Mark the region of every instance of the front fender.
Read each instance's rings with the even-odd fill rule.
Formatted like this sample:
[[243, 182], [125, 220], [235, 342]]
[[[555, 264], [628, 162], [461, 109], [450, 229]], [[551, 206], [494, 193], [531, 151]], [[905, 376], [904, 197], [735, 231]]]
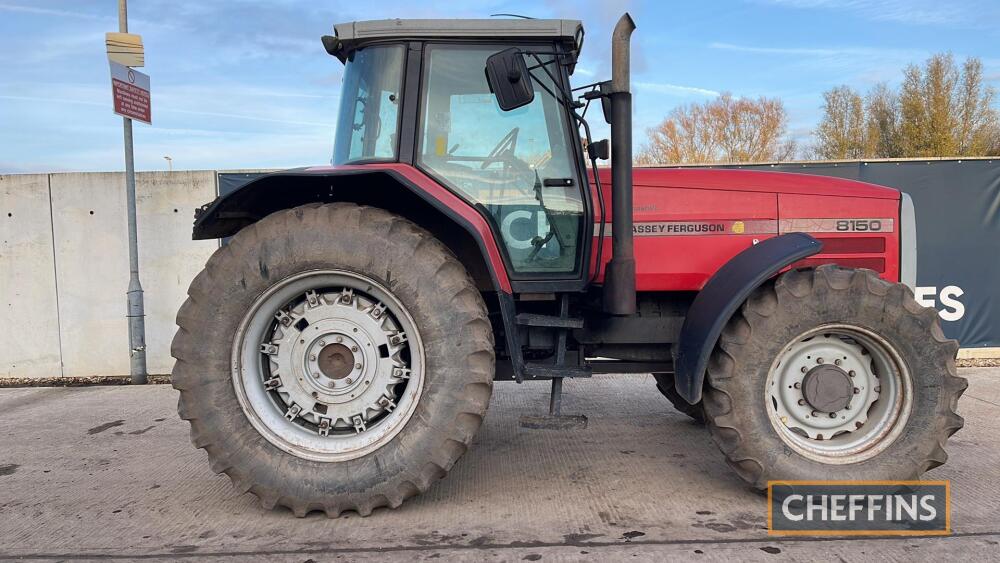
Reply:
[[701, 400], [703, 383], [710, 355], [726, 323], [754, 290], [782, 269], [801, 259], [818, 253], [822, 248], [822, 244], [811, 236], [803, 233], [789, 233], [765, 240], [742, 251], [717, 270], [694, 299], [682, 326], [675, 359], [675, 386], [678, 393], [690, 403], [694, 404]]

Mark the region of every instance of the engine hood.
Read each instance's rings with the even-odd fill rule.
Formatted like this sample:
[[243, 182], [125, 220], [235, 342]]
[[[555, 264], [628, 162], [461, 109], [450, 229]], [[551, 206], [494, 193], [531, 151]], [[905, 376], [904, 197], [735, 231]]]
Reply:
[[[868, 183], [825, 176], [769, 171], [696, 168], [669, 169], [665, 168], [635, 168], [633, 174], [633, 186], [650, 188], [661, 187], [773, 193], [859, 197], [899, 200], [900, 194], [895, 189]], [[602, 183], [611, 183], [610, 168], [601, 168], [600, 172]]]

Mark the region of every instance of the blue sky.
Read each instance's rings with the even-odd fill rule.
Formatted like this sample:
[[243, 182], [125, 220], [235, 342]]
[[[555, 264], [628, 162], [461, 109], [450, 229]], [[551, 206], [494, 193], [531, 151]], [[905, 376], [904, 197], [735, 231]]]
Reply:
[[[820, 115], [823, 90], [844, 83], [863, 90], [882, 80], [897, 84], [904, 66], [940, 51], [982, 58], [989, 83], [1000, 87], [1000, 2], [981, 0], [751, 0], [680, 2], [601, 2], [568, 0], [429, 2], [359, 2], [288, 0], [254, 2], [247, 0], [131, 0], [129, 30], [144, 37], [147, 73], [152, 77], [154, 126], [135, 124], [136, 169], [165, 170], [165, 155], [172, 157], [175, 169], [277, 168], [326, 163], [331, 154], [341, 69], [339, 62], [325, 54], [318, 39], [340, 21], [394, 17], [486, 17], [496, 12], [583, 19], [588, 37], [575, 81], [579, 84], [609, 77], [609, 34], [618, 14], [629, 9], [637, 23], [633, 65], [636, 141], [641, 144], [645, 129], [660, 121], [675, 105], [705, 101], [725, 90], [746, 98], [763, 95], [783, 98], [789, 111], [791, 135], [805, 144]], [[105, 31], [117, 31], [115, 0], [0, 0], [0, 172], [122, 169], [122, 121], [111, 113], [110, 82], [103, 41]]]

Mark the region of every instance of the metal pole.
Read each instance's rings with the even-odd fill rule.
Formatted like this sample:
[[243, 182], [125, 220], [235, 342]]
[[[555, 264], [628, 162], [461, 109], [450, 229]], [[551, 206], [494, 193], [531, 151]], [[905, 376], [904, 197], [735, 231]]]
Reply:
[[[130, 354], [130, 368], [131, 384], [146, 384], [148, 379], [147, 374], [143, 293], [139, 278], [136, 215], [136, 196], [133, 147], [132, 119], [123, 117], [128, 230], [130, 274], [127, 295], [127, 312]], [[126, 0], [119, 0], [119, 32], [128, 33]]]

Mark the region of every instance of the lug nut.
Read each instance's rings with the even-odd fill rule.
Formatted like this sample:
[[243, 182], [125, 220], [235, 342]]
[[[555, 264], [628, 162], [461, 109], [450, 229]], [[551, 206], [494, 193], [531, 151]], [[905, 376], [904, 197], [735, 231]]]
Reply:
[[324, 340], [320, 340], [319, 342], [319, 346], [325, 346], [325, 342]]
[[797, 401], [798, 405], [803, 406], [805, 405], [805, 401], [804, 399], [800, 399]]
[[856, 387], [853, 388], [853, 392], [854, 394], [858, 394], [860, 393], [860, 389]]
[[829, 417], [832, 419], [836, 418], [836, 413], [831, 412], [830, 414], [829, 412]]
[[355, 365], [355, 369], [361, 369], [362, 365], [361, 363], [356, 363]]
[[816, 363], [819, 364], [823, 364], [824, 362], [823, 358], [822, 357], [818, 357], [816, 360]]
[[800, 370], [802, 373], [806, 373], [808, 371], [806, 366], [802, 366]]
[[842, 364], [842, 360], [838, 358], [839, 359], [835, 359], [834, 364], [835, 362], [835, 365], [839, 366]]
[[343, 337], [341, 336], [337, 336], [335, 340], [336, 340], [337, 343], [339, 343], [343, 342]]
[[850, 377], [854, 377], [856, 376], [856, 372], [854, 370], [850, 370], [848, 373], [848, 374]]
[[349, 385], [353, 383], [353, 380], [351, 378], [347, 378], [346, 381], [347, 384]]
[[359, 350], [357, 346], [352, 346], [351, 350], [354, 352], [358, 352], [358, 350]]
[[794, 386], [795, 389], [799, 389], [801, 387], [801, 383], [799, 382], [795, 382], [793, 386]]
[[309, 357], [310, 361], [314, 361], [316, 360], [316, 356], [315, 354], [311, 354]]

